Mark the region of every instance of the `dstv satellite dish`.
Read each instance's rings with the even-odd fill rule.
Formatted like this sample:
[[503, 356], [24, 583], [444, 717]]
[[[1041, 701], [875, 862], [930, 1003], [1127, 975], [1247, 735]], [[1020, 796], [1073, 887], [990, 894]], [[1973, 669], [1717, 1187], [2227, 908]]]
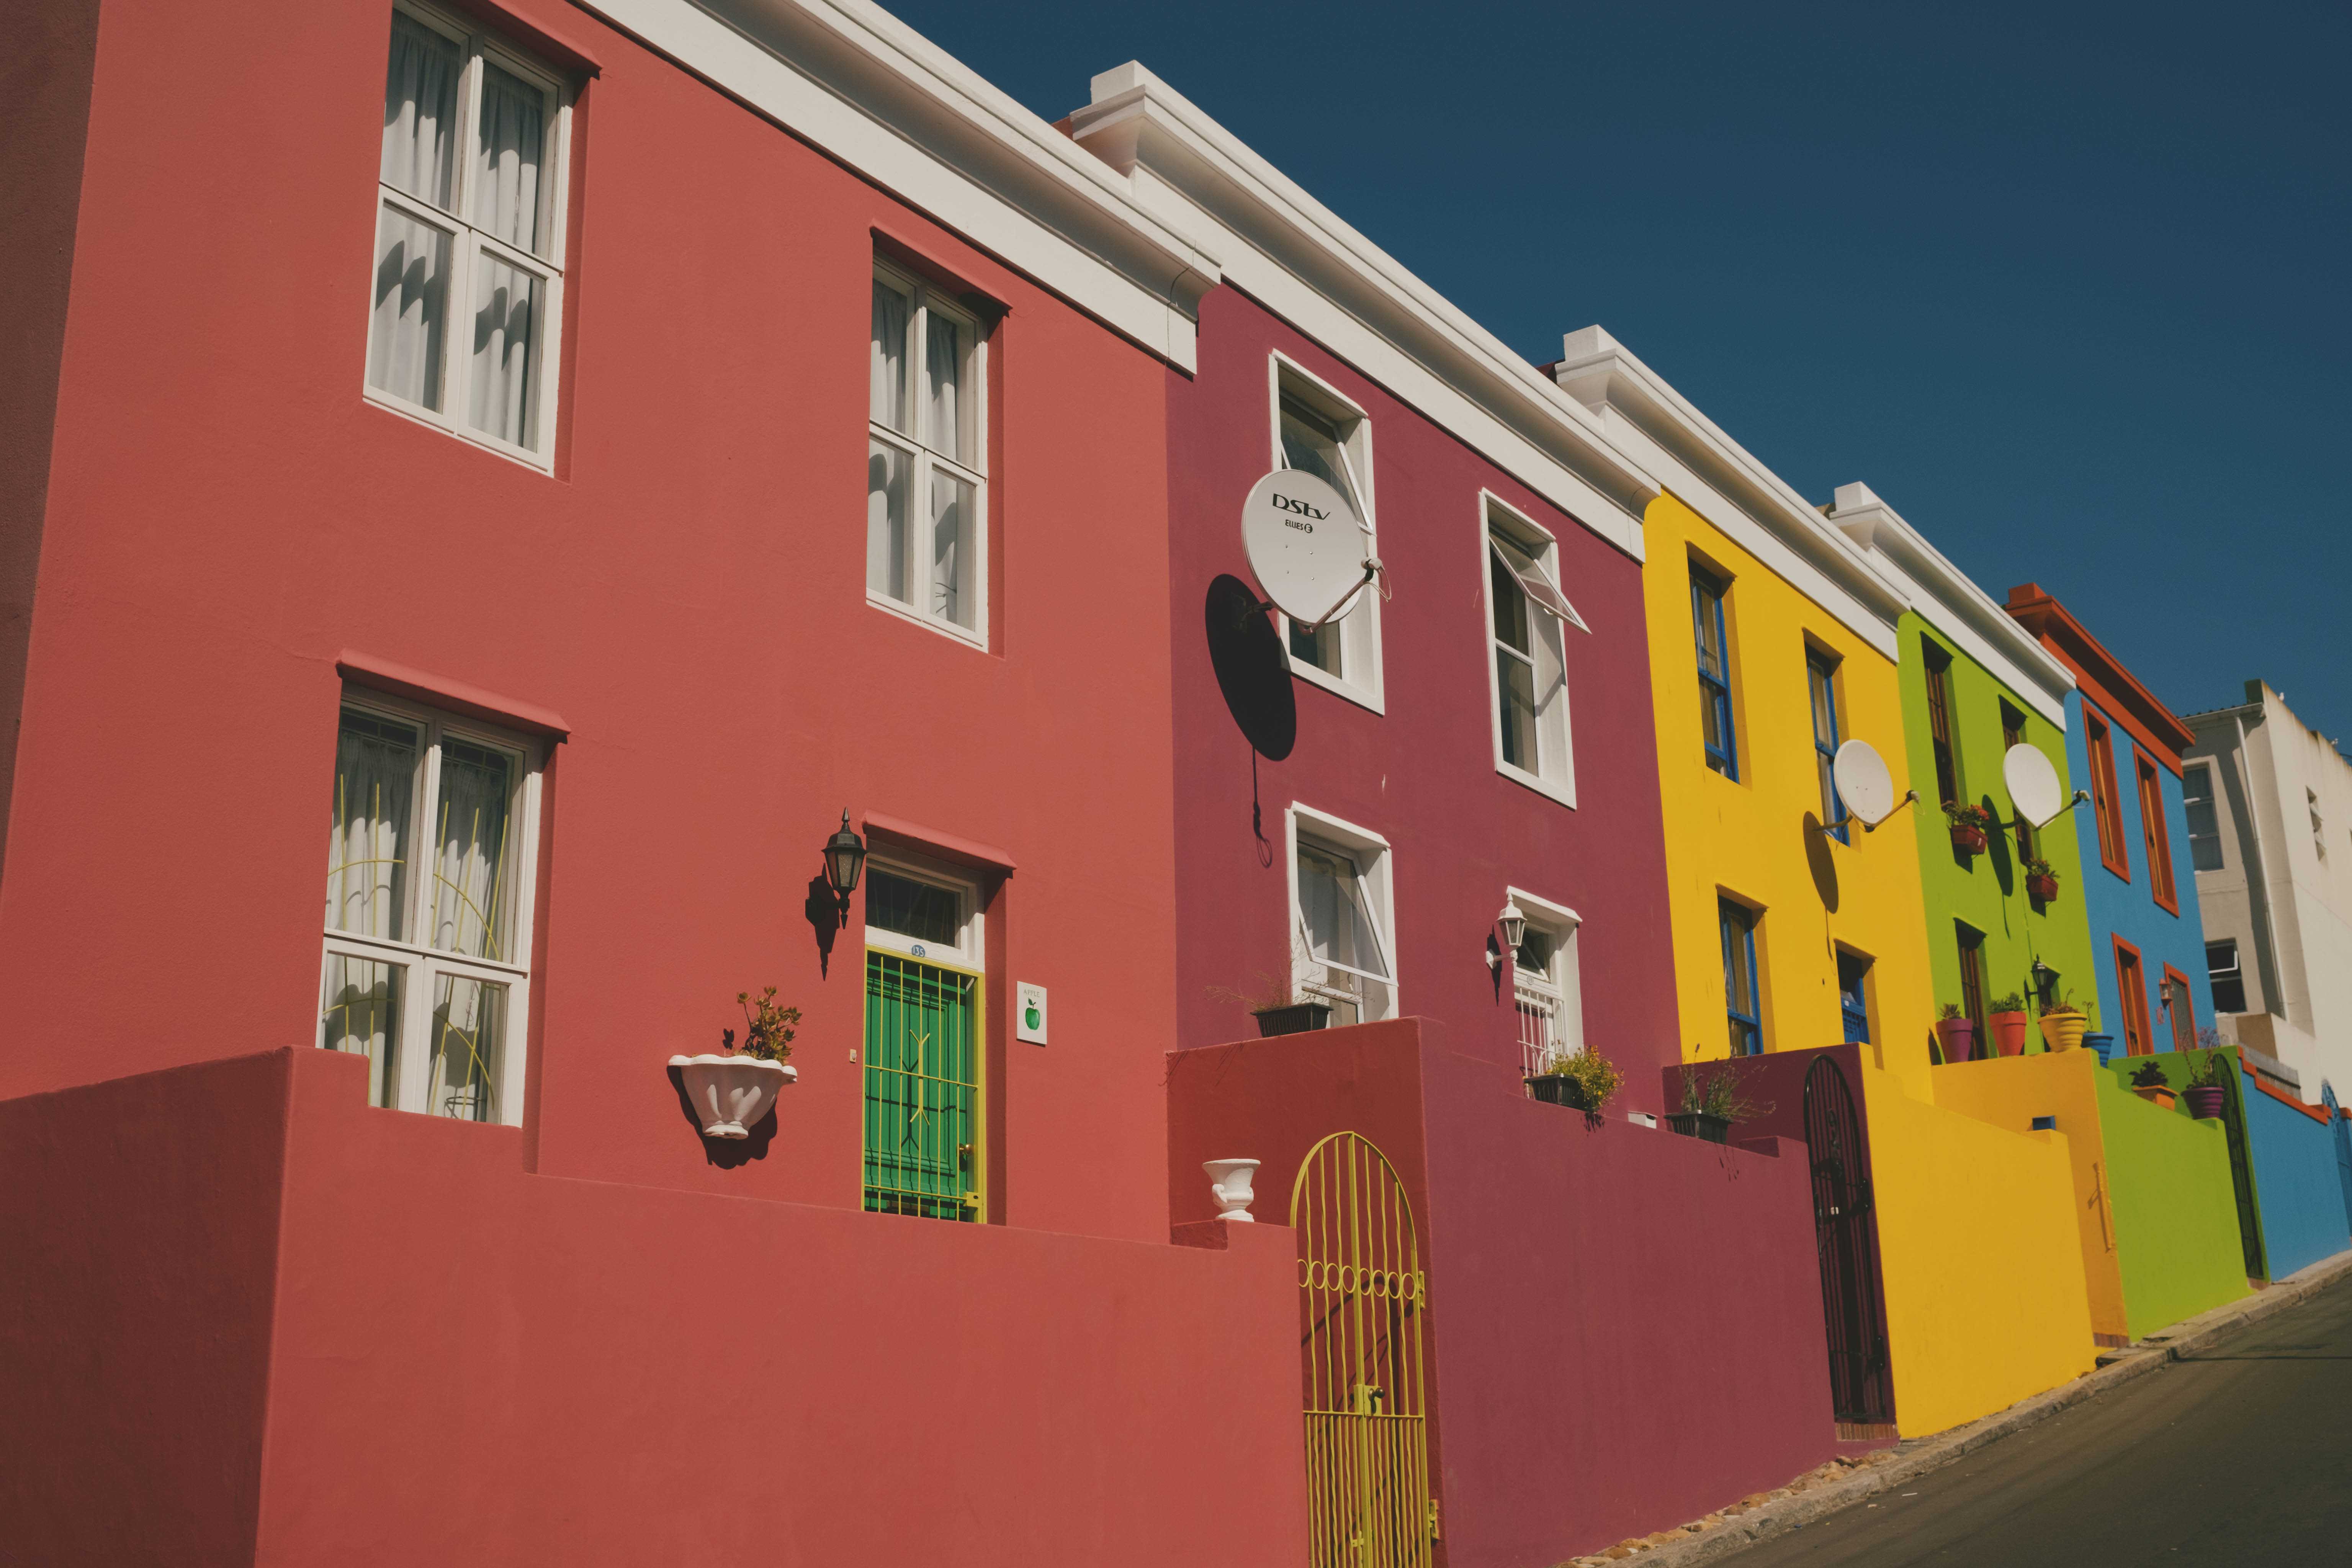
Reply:
[[2002, 772], [2006, 787], [2017, 812], [2038, 830], [2064, 811], [2065, 795], [2053, 765], [2041, 750], [2029, 743], [2021, 743], [2009, 749], [2004, 757]]
[[1381, 570], [1379, 561], [1368, 552], [1369, 535], [1349, 500], [1328, 482], [1301, 469], [1284, 468], [1267, 474], [1252, 488], [1243, 508], [1242, 539], [1251, 568], [1268, 601], [1292, 620], [1311, 630], [1339, 617]]
[[1874, 828], [1892, 813], [1897, 804], [1889, 770], [1881, 755], [1865, 740], [1848, 740], [1838, 748], [1832, 761], [1832, 774], [1837, 795], [1849, 815], [1862, 821], [1867, 828]]

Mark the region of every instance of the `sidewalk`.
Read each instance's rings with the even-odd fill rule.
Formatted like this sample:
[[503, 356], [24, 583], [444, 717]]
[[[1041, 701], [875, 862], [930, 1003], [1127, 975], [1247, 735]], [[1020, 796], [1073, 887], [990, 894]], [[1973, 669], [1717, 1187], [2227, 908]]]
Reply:
[[2352, 1270], [2352, 1250], [2316, 1263], [2250, 1297], [2170, 1326], [2123, 1349], [2101, 1354], [2098, 1370], [1978, 1421], [1860, 1459], [1834, 1461], [1771, 1492], [1755, 1495], [1697, 1521], [1574, 1559], [1560, 1568], [1598, 1568], [1635, 1559], [1642, 1568], [1675, 1568], [1723, 1559], [1759, 1542], [1787, 1533], [1912, 1480], [2044, 1418], [2153, 1371], [2240, 1326], [2270, 1317]]

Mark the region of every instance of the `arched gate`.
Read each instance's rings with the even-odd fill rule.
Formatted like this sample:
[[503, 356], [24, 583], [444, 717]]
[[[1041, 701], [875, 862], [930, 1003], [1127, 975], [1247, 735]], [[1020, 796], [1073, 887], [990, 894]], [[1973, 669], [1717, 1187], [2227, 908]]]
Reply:
[[1292, 1193], [1290, 1217], [1300, 1248], [1302, 1361], [1310, 1524], [1310, 1563], [1316, 1568], [1428, 1568], [1436, 1511], [1430, 1495], [1425, 1429], [1426, 1394], [1422, 1325], [1428, 1296], [1412, 1212], [1402, 1184], [1378, 1147], [1355, 1132], [1344, 1131], [1324, 1138], [1303, 1159]]
[[1844, 1075], [1825, 1057], [1808, 1069], [1802, 1093], [1835, 1419], [1841, 1423], [1879, 1425], [1893, 1421], [1887, 1343], [1870, 1219], [1873, 1196], [1860, 1121]]

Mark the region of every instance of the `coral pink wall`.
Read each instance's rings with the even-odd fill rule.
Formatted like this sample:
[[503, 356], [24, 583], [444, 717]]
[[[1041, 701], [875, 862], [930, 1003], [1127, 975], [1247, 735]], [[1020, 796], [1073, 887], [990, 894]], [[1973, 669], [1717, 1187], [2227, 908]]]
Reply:
[[1412, 1018], [1179, 1052], [1170, 1058], [1170, 1178], [1180, 1221], [1211, 1212], [1201, 1159], [1259, 1157], [1257, 1213], [1284, 1222], [1301, 1158], [1320, 1137], [1348, 1129], [1371, 1139], [1393, 1163], [1412, 1204], [1428, 1280], [1433, 1467], [1438, 1479], [1446, 1568], [1504, 1568], [1557, 1561], [1714, 1510], [1825, 1462], [1835, 1449], [1804, 1145], [1771, 1140], [1779, 1153], [1727, 1147], [1531, 1101], [1512, 1068], [1454, 1052], [1452, 1031]]
[[520, 1132], [369, 1110], [361, 1061], [299, 1047], [0, 1103], [0, 1241], [25, 1291], [0, 1321], [0, 1384], [11, 1395], [0, 1433], [0, 1503], [14, 1559], [48, 1563], [990, 1563], [1297, 1564], [1306, 1557], [1291, 1233], [1278, 1226], [1239, 1227], [1228, 1251], [971, 1226], [528, 1173]]
[[[1485, 942], [1511, 885], [1578, 910], [1586, 1038], [1630, 1069], [1676, 1059], [1670, 942], [1640, 566], [1233, 288], [1203, 300], [1197, 378], [1171, 377], [1170, 406], [1176, 758], [1179, 1040], [1189, 1047], [1230, 1038], [1251, 1026], [1243, 1009], [1211, 990], [1251, 991], [1260, 973], [1286, 970], [1291, 947], [1282, 815], [1294, 799], [1381, 834], [1392, 847], [1400, 1008], [1447, 1021], [1456, 1050], [1501, 1061], [1518, 1059], [1511, 996], [1484, 963]], [[1352, 398], [1372, 420], [1378, 543], [1395, 594], [1382, 613], [1385, 715], [1297, 679], [1298, 742], [1286, 761], [1258, 760], [1255, 780], [1270, 858], [1253, 833], [1252, 753], [1218, 689], [1202, 629], [1208, 586], [1220, 573], [1249, 579], [1238, 532], [1242, 498], [1271, 464], [1268, 356], [1277, 350]], [[1570, 809], [1496, 773], [1492, 729], [1482, 487], [1532, 518], [1558, 537], [1561, 586], [1592, 628], [1565, 634], [1578, 807]], [[1632, 1103], [1650, 1104], [1649, 1071], [1630, 1071]]]
[[[109, 0], [98, 57], [0, 923], [0, 1098], [315, 1038], [325, 826], [343, 649], [436, 674], [562, 714], [572, 731], [550, 765], [526, 1155], [540, 1172], [853, 1206], [859, 1199], [861, 977], [853, 937], [824, 974], [803, 899], [845, 805], [1004, 847], [1020, 866], [990, 910], [997, 1219], [1034, 1227], [1165, 1238], [1158, 1058], [1174, 1041], [1164, 439], [1164, 365], [572, 5], [511, 0], [514, 15], [572, 39], [603, 68], [580, 89], [557, 473], [545, 476], [362, 400], [389, 7], [257, 0], [236, 19], [152, 0]], [[869, 264], [880, 233], [1009, 310], [993, 342], [992, 647], [978, 652], [866, 605], [863, 581]], [[800, 1075], [767, 1156], [734, 1171], [710, 1168], [661, 1067], [673, 1051], [713, 1048], [739, 991], [770, 983], [805, 1011]], [[1003, 1006], [1014, 978], [1051, 988], [1054, 1045], [1010, 1045]], [[12, 290], [36, 263], [20, 247], [0, 262]]]

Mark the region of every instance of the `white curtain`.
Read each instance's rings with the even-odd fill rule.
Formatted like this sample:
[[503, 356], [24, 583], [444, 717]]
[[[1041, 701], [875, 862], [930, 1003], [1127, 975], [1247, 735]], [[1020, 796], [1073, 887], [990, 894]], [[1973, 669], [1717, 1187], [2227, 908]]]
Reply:
[[933, 610], [949, 621], [970, 629], [973, 625], [974, 597], [971, 592], [973, 486], [934, 466], [931, 474]]
[[869, 418], [887, 428], [906, 433], [908, 427], [907, 388], [907, 338], [909, 312], [908, 298], [877, 279], [872, 293]]
[[473, 191], [474, 223], [495, 238], [526, 250], [541, 252], [540, 194], [546, 100], [541, 90], [486, 61], [484, 68]]
[[453, 237], [388, 205], [380, 211], [373, 304], [370, 324], [368, 378], [370, 385], [429, 408], [439, 409], [443, 400], [443, 349]]
[[475, 311], [469, 422], [476, 428], [520, 446], [536, 447], [535, 414], [536, 394], [535, 361], [536, 330], [543, 285], [538, 278], [505, 263], [486, 248], [477, 252], [474, 279]]
[[965, 355], [965, 332], [960, 325], [929, 311], [925, 321], [926, 357], [929, 381], [929, 442], [932, 450], [967, 467], [976, 466], [965, 437], [966, 412], [962, 405], [961, 382]]
[[419, 746], [417, 732], [408, 726], [363, 713], [344, 712], [339, 728], [325, 911], [327, 929], [394, 940], [402, 939], [410, 854], [411, 814]]
[[457, 86], [463, 62], [459, 46], [397, 11], [394, 15], [385, 96], [380, 175], [382, 183], [446, 209], [451, 205]]
[[511, 961], [506, 940], [512, 921], [503, 897], [511, 799], [512, 765], [506, 754], [453, 739], [442, 744], [429, 939], [435, 948], [468, 956]]
[[426, 1111], [431, 1114], [480, 1121], [500, 1121], [498, 1093], [503, 1069], [503, 1032], [508, 996], [507, 985], [445, 973], [436, 979]]
[[325, 1048], [366, 1056], [370, 1061], [370, 1104], [382, 1107], [393, 1103], [394, 1067], [399, 1037], [398, 1006], [404, 967], [331, 953], [327, 957], [321, 1001], [322, 1026], [320, 1044]]
[[869, 469], [867, 579], [869, 590], [905, 603], [909, 598], [907, 577], [908, 491], [910, 461], [906, 454], [882, 441], [869, 439]]

